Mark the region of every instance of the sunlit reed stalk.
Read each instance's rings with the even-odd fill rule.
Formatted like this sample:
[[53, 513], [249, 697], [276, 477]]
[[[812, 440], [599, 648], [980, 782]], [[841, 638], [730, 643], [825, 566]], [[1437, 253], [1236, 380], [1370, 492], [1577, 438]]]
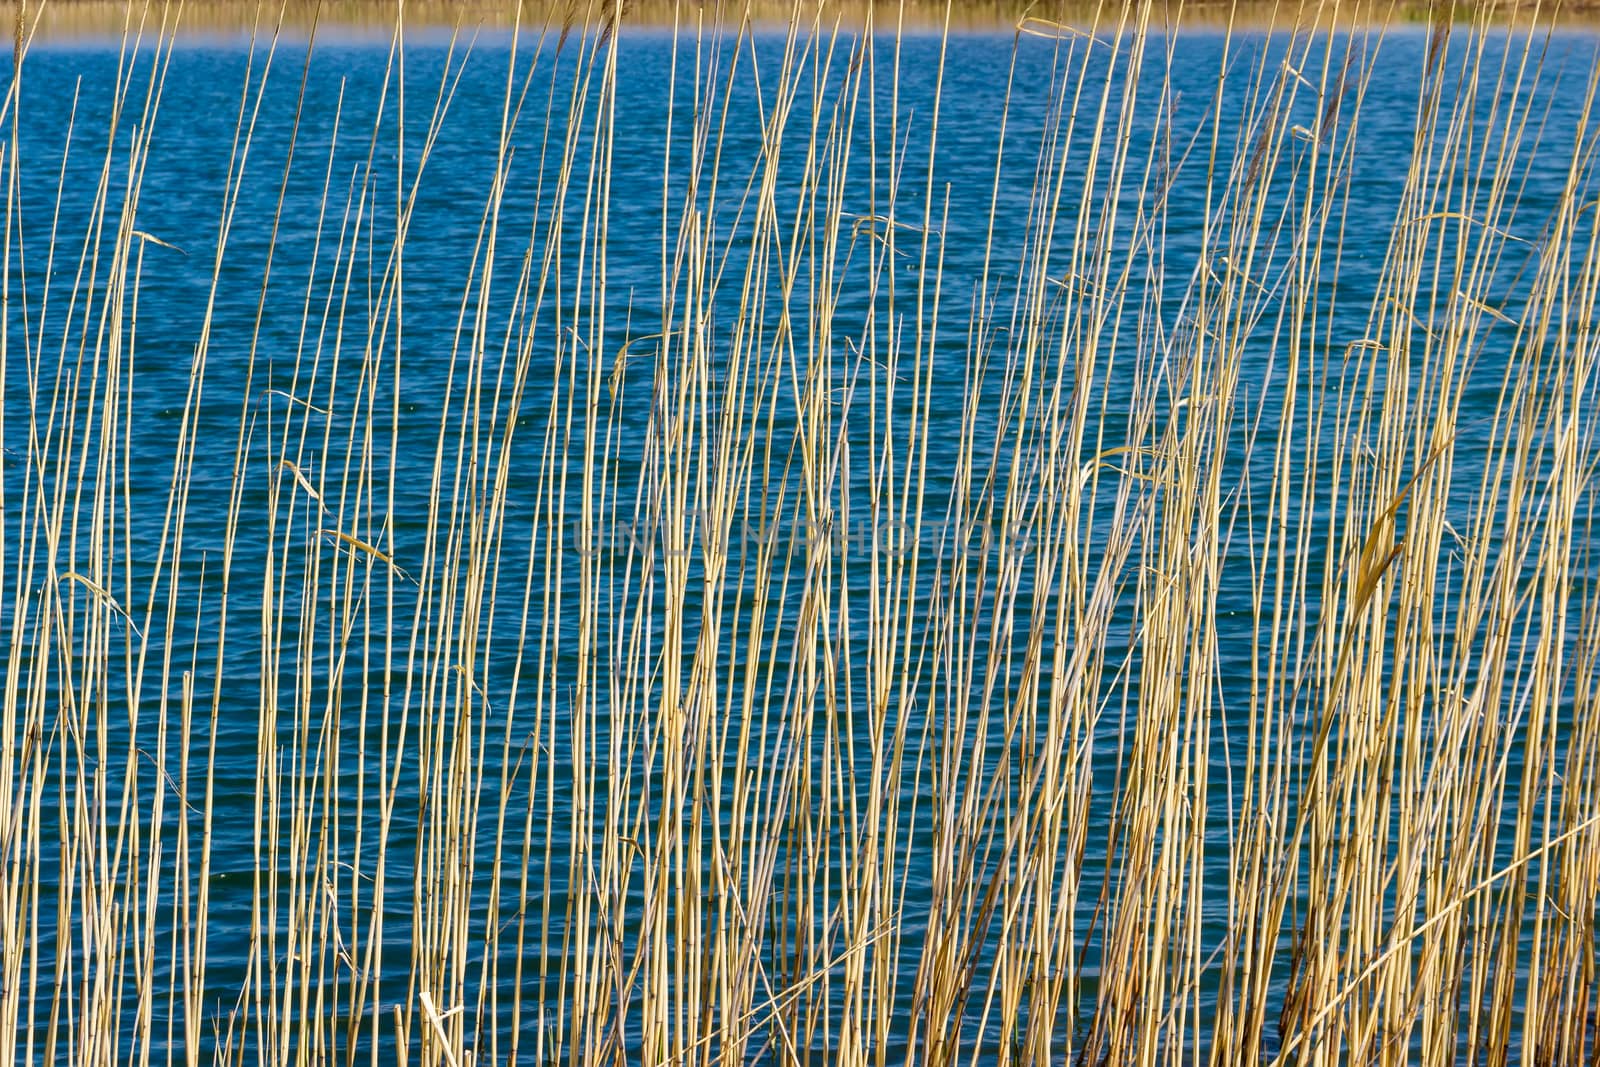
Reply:
[[[1418, 43], [1413, 100], [1374, 100], [1371, 79], [1395, 49], [1383, 10], [1310, 5], [1226, 28], [1214, 95], [1182, 99], [1186, 32], [1150, 3], [1017, 23], [984, 189], [948, 185], [948, 34], [913, 47], [904, 11], [869, 9], [862, 25], [808, 2], [775, 28], [737, 7], [676, 8], [662, 129], [626, 109], [628, 28], [615, 5], [523, 15], [503, 49], [459, 28], [426, 82], [397, 16], [374, 109], [309, 89], [316, 44], [263, 20], [244, 57], [213, 247], [140, 225], [146, 170], [182, 128], [166, 83], [182, 44], [179, 10], [130, 8], [106, 116], [72, 115], [52, 191], [33, 180], [36, 11], [20, 14], [6, 101], [0, 616], [6, 641], [0, 754], [0, 1055], [25, 1063], [931, 1063], [1574, 1063], [1596, 1054], [1595, 914], [1600, 872], [1593, 695], [1600, 636], [1591, 543], [1600, 244], [1593, 72], [1546, 71], [1547, 15], [1512, 32], [1484, 9], [1436, 17]], [[464, 274], [429, 235], [439, 150], [463, 122], [495, 131], [478, 199], [450, 202]], [[1408, 128], [1386, 231], [1358, 230], [1370, 125]], [[182, 395], [153, 382], [150, 319], [194, 316]], [[209, 288], [197, 307], [153, 304], [150, 285], [199, 256]], [[639, 135], [664, 146], [661, 188], [616, 181]], [[473, 78], [499, 87], [494, 112], [462, 113]], [[451, 290], [447, 336], [417, 293]], [[141, 422], [152, 404], [178, 414], [157, 444]], [[242, 208], [262, 189], [273, 205], [265, 234]], [[233, 308], [252, 316], [245, 344], [220, 337]], [[332, 107], [329, 138], [305, 137], [308, 110]], [[1534, 170], [1560, 184], [1552, 205], [1529, 195]], [[242, 237], [264, 251], [241, 287]], [[288, 134], [263, 121], [292, 95]]]

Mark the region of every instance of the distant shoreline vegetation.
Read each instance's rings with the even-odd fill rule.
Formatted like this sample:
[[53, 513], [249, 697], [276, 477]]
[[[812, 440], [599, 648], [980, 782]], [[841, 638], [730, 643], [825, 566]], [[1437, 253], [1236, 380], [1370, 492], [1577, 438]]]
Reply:
[[[937, 29], [947, 24], [952, 30], [1048, 32], [1052, 23], [1075, 28], [1106, 27], [1136, 16], [1138, 5], [1072, 0], [1042, 3], [1025, 0], [956, 0], [947, 6], [934, 0], [913, 0], [902, 5], [885, 0], [844, 0], [823, 5], [811, 0], [795, 5], [776, 0], [759, 0], [747, 5], [646, 0], [626, 0], [621, 6], [624, 25], [691, 28], [699, 22], [782, 24], [794, 17], [820, 17], [823, 25], [863, 26], [869, 18], [880, 31]], [[235, 35], [277, 28], [281, 31], [380, 32], [386, 35], [394, 27], [397, 4], [366, 0], [299, 0], [260, 4], [239, 0], [188, 0], [181, 6], [111, 0], [31, 0], [0, 4], [0, 21], [14, 26], [20, 13], [41, 42], [121, 34], [131, 24], [136, 29], [142, 16], [150, 33], [175, 14], [179, 25], [191, 33]], [[1343, 26], [1433, 22], [1444, 12], [1450, 21], [1515, 25], [1530, 22], [1600, 26], [1600, 2], [1593, 0], [1548, 4], [1511, 0], [1475, 5], [1455, 0], [1443, 3], [1409, 0], [1397, 3], [1273, 3], [1268, 0], [1201, 0], [1192, 3], [1166, 2], [1151, 5], [1150, 27], [1305, 28], [1334, 21]], [[519, 5], [509, 0], [414, 0], [403, 5], [405, 24], [415, 30], [527, 28], [606, 21], [613, 8], [598, 0], [573, 3], [545, 0]]]

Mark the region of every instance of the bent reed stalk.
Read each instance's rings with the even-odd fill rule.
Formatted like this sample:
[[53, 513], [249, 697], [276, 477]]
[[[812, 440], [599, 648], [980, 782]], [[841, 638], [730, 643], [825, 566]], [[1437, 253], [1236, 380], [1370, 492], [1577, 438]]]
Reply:
[[[213, 247], [141, 227], [146, 167], [168, 144], [177, 10], [131, 8], [108, 109], [73, 113], [70, 140], [54, 194], [25, 180], [36, 72], [23, 25], [6, 101], [0, 612], [6, 649], [0, 755], [0, 1059], [16, 1063], [1141, 1063], [1575, 1063], [1596, 1057], [1595, 917], [1600, 875], [1594, 700], [1600, 628], [1592, 537], [1600, 238], [1593, 72], [1546, 72], [1543, 23], [1510, 32], [1480, 13], [1429, 27], [1404, 104], [1367, 95], [1393, 48], [1380, 10], [1308, 6], [1219, 36], [1222, 75], [1203, 100], [1179, 87], [1187, 40], [1146, 4], [1107, 9], [1088, 26], [1025, 18], [997, 87], [989, 188], [947, 185], [950, 69], [907, 71], [909, 38], [880, 10], [858, 31], [808, 3], [779, 31], [757, 32], [738, 10], [679, 9], [660, 128], [661, 186], [618, 184], [642, 116], [621, 108], [616, 11], [575, 12], [516, 29], [507, 52], [454, 36], [425, 80], [397, 22], [376, 108], [306, 92], [315, 46], [262, 31], [242, 59]], [[442, 150], [477, 65], [496, 65], [495, 146], [475, 203], [430, 198]], [[1401, 122], [1408, 151], [1388, 162], [1389, 229], [1368, 234], [1358, 216], [1365, 127]], [[184, 314], [195, 338], [178, 377], [145, 342], [153, 320]], [[209, 291], [192, 305], [157, 295], [181, 254], [209, 262]], [[445, 211], [472, 245], [458, 275], [428, 224]], [[289, 134], [260, 119], [281, 94], [296, 100]], [[446, 333], [428, 330], [440, 284], [454, 294]], [[963, 194], [988, 204], [983, 226], [951, 217]], [[1527, 194], [1533, 165], [1561, 177], [1552, 197]], [[1571, 128], [1550, 120], [1553, 91], [1573, 99]], [[305, 133], [311, 107], [335, 108], [333, 124]], [[626, 237], [648, 211], [656, 248]], [[314, 219], [284, 207], [310, 187]]]

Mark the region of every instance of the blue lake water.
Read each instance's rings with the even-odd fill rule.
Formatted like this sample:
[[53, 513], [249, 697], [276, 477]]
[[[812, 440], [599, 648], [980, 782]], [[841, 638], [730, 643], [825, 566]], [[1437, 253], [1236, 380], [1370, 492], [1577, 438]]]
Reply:
[[[387, 40], [332, 35], [265, 48], [243, 40], [121, 52], [116, 42], [40, 43], [24, 65], [14, 150], [20, 181], [12, 227], [4, 427], [7, 494], [0, 625], [12, 648], [8, 686], [48, 668], [31, 660], [15, 608], [26, 560], [46, 551], [29, 539], [41, 519], [29, 493], [27, 427], [75, 411], [93, 441], [93, 398], [55, 390], [94, 378], [106, 342], [100, 323], [71, 300], [75, 284], [104, 292], [112, 229], [91, 221], [121, 219], [135, 137], [149, 138], [131, 223], [138, 297], [123, 329], [132, 338], [132, 385], [121, 464], [128, 489], [106, 585], [150, 640], [143, 675], [118, 647], [110, 659], [111, 706], [142, 676], [144, 715], [161, 696], [161, 652], [192, 665], [206, 701], [218, 676], [209, 1003], [226, 1016], [247, 973], [258, 815], [253, 808], [261, 774], [263, 627], [282, 622], [298, 652], [277, 668], [285, 683], [307, 678], [313, 701], [345, 681], [344, 773], [354, 775], [356, 694], [384, 688], [381, 656], [333, 663], [339, 607], [299, 600], [321, 527], [334, 524], [302, 512], [287, 525], [268, 522], [287, 459], [322, 487], [327, 511], [355, 538], [385, 547], [406, 578], [377, 582], [387, 600], [362, 627], [390, 625], [402, 648], [413, 620], [427, 609], [412, 579], [426, 576], [435, 454], [442, 455], [448, 492], [455, 446], [439, 448], [461, 425], [471, 346], [461, 347], [475, 314], [490, 324], [483, 358], [495, 367], [502, 346], [572, 326], [586, 331], [582, 346], [567, 347], [608, 370], [623, 348], [634, 360], [612, 420], [574, 423], [614, 435], [615, 517], [599, 534], [602, 560], [627, 560], [628, 539], [648, 524], [632, 517], [635, 488], [651, 475], [652, 348], [662, 327], [663, 303], [684, 299], [662, 264], [677, 247], [695, 121], [692, 43], [661, 31], [625, 30], [618, 46], [615, 100], [573, 89], [578, 38], [513, 51], [509, 36], [488, 33], [470, 45], [419, 31], [395, 60]], [[970, 410], [964, 404], [974, 293], [988, 292], [995, 323], [1006, 323], [1038, 215], [1042, 140], [1076, 121], [1070, 143], [1080, 147], [1095, 121], [1096, 91], [1071, 103], [1080, 76], [1093, 91], [1110, 54], [1106, 47], [966, 32], [873, 42], [876, 82], [854, 100], [854, 158], [840, 180], [843, 201], [858, 216], [889, 215], [906, 223], [886, 281], [871, 274], [871, 247], [858, 230], [842, 248], [837, 338], [884, 338], [887, 319], [871, 318], [888, 285], [912, 330], [915, 302], [935, 272], [940, 298], [928, 430], [928, 503], [915, 535], [932, 561], [940, 548], [954, 464], [939, 463], [973, 438], [991, 446], [1001, 410], [997, 369]], [[1179, 159], [1165, 210], [1159, 318], [1178, 331], [1208, 229], [1207, 171], [1248, 165], [1254, 141], [1242, 125], [1254, 68], [1275, 72], [1295, 54], [1282, 36], [1211, 31], [1151, 39], [1143, 78], [1158, 82], [1170, 46], [1170, 83], [1136, 110], [1135, 151], [1149, 151], [1150, 130], [1171, 128]], [[1422, 71], [1432, 38], [1419, 27], [1334, 39], [1370, 79], [1349, 158], [1338, 263], [1322, 267], [1340, 288], [1336, 316], [1324, 326], [1330, 349], [1359, 341], [1366, 330], [1414, 148]], [[551, 550], [529, 541], [541, 490], [547, 415], [565, 372], [536, 339], [525, 396], [483, 402], [520, 428], [507, 470], [506, 529], [486, 581], [499, 595], [473, 624], [485, 638], [474, 670], [485, 725], [532, 701], [533, 643], [518, 653], [528, 574], [538, 575]], [[714, 80], [733, 69], [724, 110], [719, 87], [714, 118], [719, 169], [698, 184], [702, 210], [715, 206], [714, 240], [728, 248], [722, 285], [702, 313], [732, 322], [749, 262], [764, 118], [774, 106], [784, 39], [775, 30], [723, 43]], [[1514, 227], [1536, 238], [1566, 183], [1588, 80], [1600, 53], [1593, 35], [1563, 31], [1543, 48], [1544, 73], [1525, 101], [1536, 118], [1521, 146]], [[567, 899], [574, 779], [569, 723], [513, 729], [509, 747], [550, 743], [551, 776], [529, 797], [526, 777], [510, 786], [508, 810], [541, 813], [531, 837], [542, 906]], [[383, 955], [385, 1013], [404, 997], [414, 899], [407, 851], [417, 846], [420, 796], [415, 750], [403, 752]], [[1141, 662], [1105, 681], [1107, 707], [1094, 742], [1096, 786], [1078, 893], [1085, 926], [1115, 876], [1105, 873], [1123, 698], [1136, 690]], [[847, 34], [825, 71], [803, 79], [775, 177], [779, 224], [803, 233], [817, 224], [799, 213], [812, 111], [825, 131], [839, 111], [853, 41]], [[1217, 596], [1220, 708], [1249, 708], [1253, 596], [1249, 544], [1257, 534], [1243, 518]], [[197, 444], [179, 569], [184, 594], [172, 622], [164, 620], [170, 577], [149, 585], [170, 536], [164, 531], [176, 444], [209, 302], [203, 396], [192, 409]], [[1466, 453], [1492, 431], [1510, 337], [1487, 344], [1465, 390], [1457, 446]], [[907, 803], [903, 934], [909, 944], [925, 932], [932, 830]], [[488, 297], [479, 296], [486, 205], [500, 155], [509, 70], [526, 97], [505, 146], [510, 154]], [[797, 425], [787, 394], [749, 432], [775, 454], [757, 462], [782, 472]], [[603, 292], [596, 300], [581, 220], [585, 197], [609, 197]], [[1216, 784], [1207, 811], [1207, 879], [1226, 885], [1231, 812]], [[566, 206], [552, 209], [567, 108], [575, 98], [587, 108]], [[406, 234], [402, 315], [395, 316], [386, 282], [399, 202], [417, 182]], [[614, 107], [613, 155], [606, 185], [587, 169], [594, 107]], [[535, 313], [519, 276], [530, 248], [533, 269], [556, 244], [559, 286]], [[572, 646], [552, 658], [541, 683], [560, 716], [575, 687], [578, 663]], [[999, 724], [954, 742], [963, 759], [995, 766], [1009, 743]], [[1271, 388], [1271, 314], [1244, 362], [1245, 390]], [[1240, 478], [1271, 484], [1271, 449], [1228, 442]], [[376, 474], [364, 500], [332, 496], [339, 471], [356, 454]], [[1208, 895], [1200, 956], [1223, 942], [1225, 893]], [[239, 514], [224, 618], [217, 609], [233, 485]], [[858, 501], [870, 492], [865, 417], [851, 434]], [[864, 564], [840, 585], [855, 597], [844, 612], [863, 626], [870, 584]], [[628, 637], [620, 614], [601, 625], [602, 656], [619, 663]], [[1512, 251], [1496, 274], [1497, 291], [1513, 306], [1524, 262]], [[1110, 413], [1126, 415], [1128, 382], [1113, 372], [1097, 383]], [[91, 572], [87, 540], [57, 549], [56, 571]], [[1068, 196], [1050, 248], [1062, 254], [1073, 245], [1076, 193]], [[605, 778], [632, 767], [648, 778], [644, 754], [614, 754], [591, 770]], [[155, 63], [166, 63], [159, 108], [146, 128], [140, 115]], [[931, 561], [911, 593], [919, 612], [932, 610], [938, 583]], [[843, 516], [845, 553], [886, 534]], [[916, 953], [903, 949], [898, 997], [908, 1019]], [[565, 591], [578, 597], [579, 530], [569, 536]], [[497, 782], [502, 736], [484, 726], [488, 779]], [[1212, 775], [1225, 783], [1232, 769], [1222, 735], [1212, 739]], [[1489, 48], [1489, 68], [1522, 55], [1520, 36]], [[603, 720], [587, 751], [603, 754], [624, 727]], [[917, 734], [925, 693], [891, 712]], [[44, 474], [55, 488], [95, 483], [68, 466]], [[269, 548], [288, 599], [265, 601]], [[344, 812], [345, 833], [372, 832], [372, 813]], [[1086, 530], [1089, 553], [1103, 552], [1108, 513]], [[793, 603], [776, 615], [774, 646], [797, 625]], [[443, 84], [450, 103], [433, 142], [427, 129]], [[752, 506], [747, 522], [772, 519], [791, 542], [796, 524]], [[477, 857], [475, 892], [492, 884], [487, 844]], [[1474, 487], [1471, 459], [1457, 457], [1464, 508]], [[1288, 119], [1311, 128], [1319, 106], [1310, 95]], [[1068, 187], [1087, 165], [1075, 150], [1059, 169]], [[918, 227], [931, 218], [942, 237], [926, 257]], [[329, 567], [358, 555], [320, 538]], [[732, 679], [741, 667], [730, 640], [717, 661]], [[606, 595], [625, 595], [622, 576], [646, 571], [608, 571]], [[835, 387], [847, 389], [850, 362], [840, 341]], [[994, 530], [989, 559], [1000, 560], [1012, 531]], [[169, 757], [202, 774], [203, 749]], [[1129, 367], [1142, 340], [1130, 331], [1119, 342]], [[108, 137], [107, 208], [96, 207]], [[123, 114], [113, 114], [119, 76], [130, 86]], [[242, 113], [253, 124], [247, 151], [236, 135]], [[997, 368], [1008, 356], [1003, 335], [991, 334]], [[379, 353], [374, 380], [363, 379], [364, 353]], [[968, 621], [975, 632], [992, 624], [980, 604]], [[999, 665], [1001, 688], [1015, 683], [1016, 664]], [[1127, 430], [1109, 417], [1103, 448]], [[493, 803], [476, 824], [492, 841]], [[577, 475], [567, 491], [572, 515], [580, 509]], [[448, 519], [436, 524], [434, 549], [449, 539]], [[280, 744], [292, 747], [294, 727], [279, 720]], [[1268, 419], [1264, 439], [1295, 432]], [[87, 515], [88, 502], [68, 496], [69, 514]], [[796, 351], [818, 341], [796, 325]], [[1481, 102], [1482, 122], [1495, 121], [1490, 93]], [[839, 654], [866, 658], [836, 633]], [[861, 779], [854, 799], [865, 801], [875, 784]], [[52, 917], [40, 920], [50, 936], [61, 936]]]

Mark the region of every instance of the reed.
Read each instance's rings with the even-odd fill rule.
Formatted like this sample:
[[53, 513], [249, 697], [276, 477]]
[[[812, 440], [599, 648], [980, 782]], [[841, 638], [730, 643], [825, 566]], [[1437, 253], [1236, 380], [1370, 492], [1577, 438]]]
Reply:
[[[1600, 238], [1593, 69], [1548, 70], [1551, 11], [1512, 31], [1488, 7], [1431, 22], [1422, 47], [1399, 52], [1386, 8], [1312, 4], [1218, 34], [1223, 73], [1204, 100], [1181, 92], [1187, 36], [1147, 3], [1102, 8], [1084, 22], [1024, 17], [997, 85], [989, 187], [947, 185], [951, 71], [908, 70], [911, 36], [896, 9], [863, 8], [861, 25], [807, 3], [774, 35], [737, 8], [675, 7], [659, 115], [618, 107], [625, 51], [616, 8], [513, 21], [508, 51], [459, 35], [425, 75], [395, 18], [377, 105], [307, 91], [317, 45], [269, 17], [240, 56], [236, 110], [205, 243], [143, 228], [146, 170], [180, 122], [167, 80], [181, 34], [178, 9], [129, 7], [109, 106], [77, 109], [54, 189], [38, 187], [36, 9], [19, 14], [4, 122], [5, 251], [0, 283], [0, 639], [0, 1060], [16, 1063], [1112, 1064], [1575, 1063], [1594, 1059], [1600, 847], [1595, 700], [1600, 631], [1593, 538]], [[496, 129], [475, 200], [433, 195], [453, 128]], [[1374, 99], [1371, 80], [1397, 54], [1416, 57], [1411, 99]], [[645, 136], [664, 156], [661, 183], [630, 184], [621, 160]], [[1403, 145], [1372, 192], [1369, 128], [1400, 125]], [[183, 255], [210, 267], [189, 300], [161, 295]], [[150, 339], [178, 317], [194, 344], [180, 359]], [[495, 113], [461, 101], [486, 66]], [[960, 200], [987, 204], [979, 225], [952, 215]]]

